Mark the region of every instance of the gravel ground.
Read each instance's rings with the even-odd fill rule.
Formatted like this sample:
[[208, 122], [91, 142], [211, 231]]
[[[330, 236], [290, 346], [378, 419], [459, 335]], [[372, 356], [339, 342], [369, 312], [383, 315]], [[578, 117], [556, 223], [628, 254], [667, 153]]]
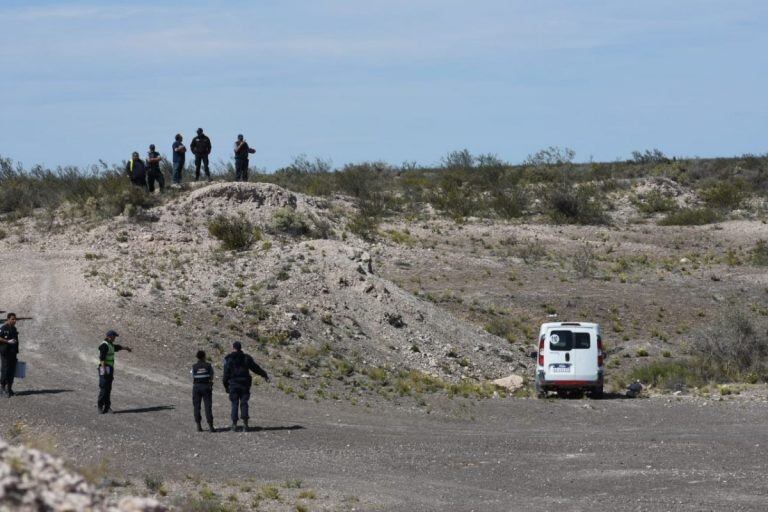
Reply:
[[[318, 491], [317, 509], [360, 510], [681, 510], [765, 510], [768, 503], [765, 448], [768, 444], [766, 394], [764, 389], [724, 399], [664, 396], [634, 400], [553, 400], [507, 399], [464, 403], [464, 415], [430, 414], [384, 402], [369, 408], [326, 399], [318, 403], [289, 397], [266, 385], [253, 390], [253, 433], [195, 433], [192, 428], [190, 390], [185, 374], [186, 351], [177, 354], [171, 339], [167, 350], [158, 350], [157, 341], [133, 335], [130, 327], [152, 322], [152, 310], [108, 307], [115, 301], [112, 290], [90, 286], [84, 279], [80, 252], [17, 250], [0, 255], [2, 300], [11, 302], [18, 314], [32, 318], [19, 323], [22, 357], [29, 364], [29, 377], [16, 385], [19, 396], [3, 400], [0, 428], [4, 434], [21, 428], [34, 438], [50, 438], [51, 448], [76, 467], [85, 468], [104, 462], [112, 474], [140, 483], [146, 474], [160, 474], [170, 482], [193, 478], [210, 483], [299, 480]], [[127, 328], [121, 340], [135, 348], [132, 354], [118, 353], [113, 406], [118, 415], [96, 415], [95, 351], [105, 329], [115, 325]], [[217, 425], [225, 425], [227, 400], [217, 386], [215, 397]], [[264, 509], [285, 507], [284, 503], [263, 503]]]

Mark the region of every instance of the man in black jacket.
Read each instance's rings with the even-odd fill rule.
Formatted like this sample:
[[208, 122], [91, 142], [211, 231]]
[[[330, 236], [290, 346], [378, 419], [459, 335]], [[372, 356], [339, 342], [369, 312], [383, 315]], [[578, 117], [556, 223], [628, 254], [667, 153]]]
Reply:
[[204, 133], [202, 128], [197, 128], [197, 136], [191, 141], [190, 148], [195, 157], [195, 181], [198, 181], [200, 177], [201, 161], [204, 166], [204, 170], [206, 175], [207, 181], [211, 181], [209, 166], [209, 155], [212, 149], [211, 141]]
[[223, 380], [224, 387], [229, 396], [231, 403], [231, 419], [232, 423], [231, 430], [236, 432], [238, 419], [238, 407], [244, 426], [244, 432], [248, 431], [248, 422], [249, 418], [248, 403], [252, 381], [250, 373], [251, 371], [262, 377], [269, 383], [269, 375], [255, 362], [251, 356], [242, 352], [242, 346], [240, 342], [233, 342], [233, 352], [226, 356], [224, 363]]
[[249, 163], [248, 158], [249, 154], [255, 153], [255, 150], [249, 147], [248, 143], [244, 139], [244, 135], [239, 134], [235, 143], [234, 151], [235, 157], [235, 168], [236, 174], [235, 181], [248, 181], [248, 167]]
[[113, 330], [109, 330], [106, 334], [104, 341], [99, 346], [99, 386], [100, 390], [97, 404], [100, 413], [105, 414], [111, 412], [111, 395], [112, 385], [114, 378], [115, 352], [123, 350], [132, 351], [129, 347], [113, 343], [119, 335]]
[[202, 432], [201, 421], [201, 400], [205, 405], [205, 413], [210, 432], [215, 432], [213, 423], [212, 402], [212, 396], [214, 372], [212, 365], [206, 361], [206, 353], [201, 350], [196, 353], [197, 361], [193, 366], [191, 371], [193, 379], [193, 413], [198, 432]]
[[6, 322], [0, 328], [0, 358], [2, 362], [0, 372], [0, 383], [2, 386], [2, 394], [10, 397], [14, 394], [12, 388], [15, 375], [17, 359], [19, 350], [18, 339], [18, 332], [15, 326], [17, 318], [15, 313], [8, 313]]

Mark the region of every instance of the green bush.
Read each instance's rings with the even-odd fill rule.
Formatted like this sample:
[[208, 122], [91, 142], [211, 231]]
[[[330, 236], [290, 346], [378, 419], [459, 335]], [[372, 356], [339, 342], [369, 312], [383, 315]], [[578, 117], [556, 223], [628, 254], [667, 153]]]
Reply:
[[241, 216], [229, 216], [221, 214], [209, 221], [208, 226], [208, 230], [210, 234], [222, 242], [222, 248], [226, 250], [235, 250], [240, 251], [249, 249], [252, 245], [254, 241], [261, 239], [261, 231], [245, 218]]
[[705, 380], [699, 371], [691, 363], [687, 363], [668, 361], [659, 361], [637, 367], [631, 371], [630, 376], [631, 380], [638, 380], [644, 384], [663, 389], [672, 390], [677, 390], [687, 387], [695, 387], [704, 384]]
[[677, 203], [673, 198], [665, 196], [664, 194], [657, 190], [653, 190], [640, 197], [635, 198], [633, 202], [640, 212], [648, 215], [656, 213], [660, 213], [671, 212], [677, 208]]
[[606, 224], [608, 220], [605, 210], [606, 199], [603, 193], [595, 186], [591, 184], [586, 184], [579, 186], [567, 183], [563, 183], [551, 187], [547, 194], [547, 207], [550, 218], [556, 223], [571, 224], [594, 225]]
[[764, 376], [768, 373], [768, 336], [764, 325], [760, 325], [745, 312], [740, 310], [730, 310], [722, 313], [718, 319], [712, 325], [701, 332], [694, 338], [691, 345], [694, 355], [709, 372], [712, 378], [720, 380], [743, 380], [752, 374]]
[[745, 198], [745, 194], [740, 186], [728, 181], [721, 181], [708, 187], [701, 191], [700, 195], [707, 205], [714, 208], [733, 209], [738, 208]]
[[764, 240], [758, 240], [755, 245], [751, 252], [751, 261], [754, 265], [763, 266], [768, 266], [768, 243]]
[[670, 213], [658, 222], [659, 225], [666, 226], [680, 226], [701, 225], [710, 224], [721, 220], [720, 214], [716, 211], [710, 208], [684, 208]]
[[285, 234], [293, 236], [301, 236], [309, 234], [311, 229], [308, 219], [302, 214], [291, 208], [281, 208], [275, 212], [271, 221], [270, 226], [273, 232]]

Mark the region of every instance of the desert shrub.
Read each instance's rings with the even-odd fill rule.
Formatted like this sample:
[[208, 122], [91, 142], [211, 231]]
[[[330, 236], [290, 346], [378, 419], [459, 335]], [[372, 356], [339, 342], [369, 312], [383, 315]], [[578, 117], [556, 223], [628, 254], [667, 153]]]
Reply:
[[461, 172], [457, 171], [443, 173], [440, 179], [437, 189], [433, 191], [430, 197], [430, 202], [447, 216], [456, 219], [462, 219], [466, 217], [479, 215], [481, 200], [480, 194], [468, 183]]
[[491, 334], [504, 338], [508, 341], [513, 342], [515, 339], [514, 334], [517, 329], [515, 322], [507, 318], [500, 318], [492, 318], [489, 322], [485, 324], [484, 329]]
[[556, 166], [560, 165], [571, 164], [575, 156], [575, 151], [569, 148], [563, 148], [556, 146], [550, 146], [550, 147], [540, 150], [534, 154], [527, 157], [523, 164], [537, 167], [544, 166]]
[[644, 384], [652, 386], [657, 388], [669, 390], [678, 390], [688, 387], [693, 387], [702, 385], [705, 381], [700, 370], [695, 367], [696, 366], [689, 362], [665, 361], [657, 361], [634, 368], [630, 373], [631, 380], [638, 380]]
[[589, 184], [577, 186], [567, 183], [562, 183], [551, 187], [546, 196], [548, 213], [551, 218], [555, 223], [593, 225], [606, 224], [608, 219], [605, 213], [606, 199], [596, 186]]
[[[768, 243], [764, 240], [758, 240], [755, 245], [751, 251], [751, 261], [754, 265], [763, 266], [768, 266]], [[2, 237], [0, 235], [0, 240]]]
[[592, 246], [588, 244], [584, 244], [572, 257], [572, 265], [577, 274], [582, 278], [589, 278], [593, 277], [597, 269], [596, 260]]
[[718, 208], [731, 209], [738, 208], [745, 198], [745, 194], [740, 186], [728, 181], [722, 181], [709, 186], [701, 191], [700, 195], [707, 205], [713, 208]]
[[522, 217], [529, 203], [529, 198], [526, 190], [522, 187], [515, 187], [507, 190], [499, 190], [492, 192], [492, 196], [490, 206], [500, 218], [517, 218]]
[[525, 263], [530, 264], [535, 263], [547, 255], [544, 245], [539, 239], [535, 239], [523, 244], [519, 245], [517, 249], [517, 254]]
[[293, 236], [302, 236], [310, 233], [311, 229], [308, 219], [302, 214], [291, 208], [281, 208], [275, 212], [271, 220], [270, 227], [273, 232], [278, 233], [287, 234]]
[[670, 161], [663, 152], [657, 149], [651, 150], [645, 150], [644, 152], [638, 151], [632, 151], [632, 162], [636, 164], [663, 163], [669, 163]]
[[701, 225], [713, 223], [721, 220], [721, 216], [717, 211], [710, 208], [683, 208], [670, 213], [658, 222], [659, 225], [668, 226], [695, 225]]
[[665, 195], [657, 190], [652, 190], [642, 196], [635, 198], [633, 202], [636, 207], [641, 213], [648, 214], [671, 212], [677, 208], [677, 204], [674, 199]]
[[752, 373], [764, 376], [768, 367], [768, 335], [764, 327], [760, 326], [743, 311], [739, 310], [730, 310], [722, 314], [715, 323], [700, 332], [693, 340], [691, 346], [693, 355], [701, 361], [702, 365], [710, 371], [713, 378], [720, 379], [742, 379], [747, 375]]
[[226, 250], [234, 250], [241, 251], [250, 248], [253, 242], [261, 238], [261, 231], [243, 216], [229, 216], [221, 214], [209, 221], [208, 226], [208, 230], [211, 235], [222, 242], [222, 248]]

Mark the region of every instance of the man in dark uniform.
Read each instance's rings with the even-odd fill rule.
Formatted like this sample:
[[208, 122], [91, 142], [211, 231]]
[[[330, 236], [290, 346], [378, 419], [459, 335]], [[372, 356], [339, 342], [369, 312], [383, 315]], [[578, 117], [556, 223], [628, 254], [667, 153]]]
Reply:
[[203, 164], [206, 177], [209, 182], [211, 181], [209, 166], [209, 155], [212, 149], [211, 141], [204, 133], [202, 128], [197, 128], [197, 136], [190, 142], [190, 149], [195, 157], [195, 181], [198, 181], [200, 177], [201, 163]]
[[233, 342], [233, 352], [226, 356], [224, 363], [223, 378], [224, 387], [229, 396], [231, 403], [231, 431], [236, 431], [238, 419], [238, 408], [244, 425], [244, 432], [249, 430], [248, 422], [249, 418], [248, 403], [252, 381], [250, 373], [251, 371], [259, 375], [269, 382], [269, 376], [253, 359], [250, 355], [243, 352], [241, 342]]
[[173, 156], [172, 160], [173, 164], [173, 173], [172, 177], [173, 185], [177, 187], [181, 186], [183, 170], [185, 162], [185, 158], [186, 148], [183, 143], [183, 138], [181, 134], [175, 134], [175, 140], [172, 145], [172, 150]]
[[214, 372], [212, 365], [206, 361], [206, 353], [201, 350], [196, 353], [197, 361], [193, 366], [191, 371], [193, 379], [193, 412], [198, 432], [202, 432], [201, 421], [201, 401], [203, 401], [205, 406], [205, 413], [210, 432], [215, 432], [213, 423], [212, 402], [212, 396]]
[[0, 328], [0, 358], [2, 363], [0, 371], [0, 383], [2, 386], [2, 394], [9, 397], [14, 395], [12, 388], [15, 375], [17, 359], [19, 350], [18, 339], [18, 332], [15, 326], [17, 318], [15, 313], [8, 313], [6, 322]]
[[235, 143], [234, 151], [235, 157], [235, 166], [236, 174], [235, 181], [248, 181], [248, 155], [255, 153], [255, 150], [249, 147], [248, 143], [244, 139], [244, 135], [239, 134]]
[[99, 345], [99, 358], [100, 362], [99, 369], [99, 386], [100, 390], [97, 404], [100, 413], [105, 414], [111, 412], [111, 393], [114, 376], [115, 352], [123, 350], [132, 351], [131, 348], [114, 343], [115, 338], [119, 336], [114, 330], [110, 330], [106, 334], [104, 341]]
[[164, 191], [164, 175], [160, 168], [160, 162], [163, 160], [159, 153], [155, 149], [155, 145], [150, 143], [147, 159], [148, 168], [147, 181], [148, 189], [150, 193], [154, 193], [154, 185], [156, 181], [162, 194]]
[[146, 168], [144, 163], [140, 158], [138, 152], [133, 152], [131, 160], [126, 165], [126, 172], [131, 182], [136, 186], [146, 189], [147, 184], [146, 179]]

